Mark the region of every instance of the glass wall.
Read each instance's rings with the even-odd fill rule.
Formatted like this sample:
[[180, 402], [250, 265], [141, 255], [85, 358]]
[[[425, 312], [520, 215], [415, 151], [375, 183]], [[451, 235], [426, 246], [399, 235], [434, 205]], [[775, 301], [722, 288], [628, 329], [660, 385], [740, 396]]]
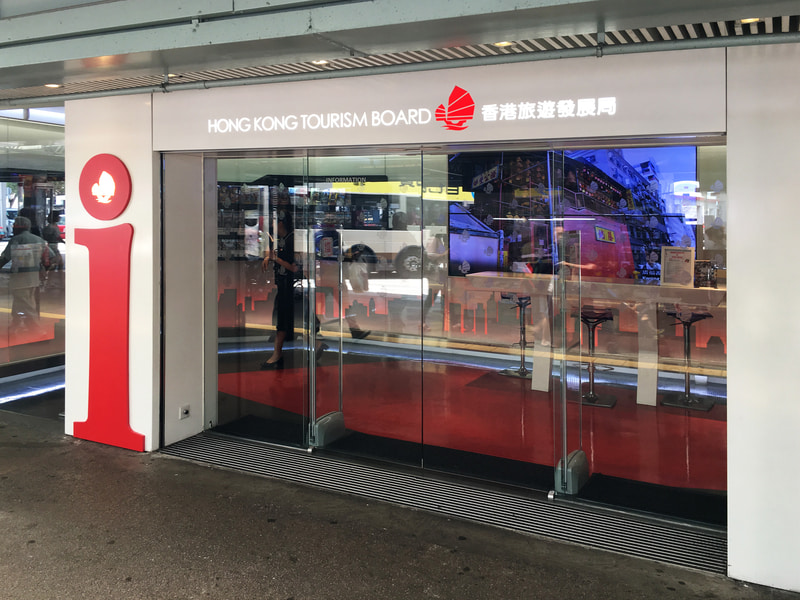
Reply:
[[[309, 335], [304, 318], [309, 313], [306, 274], [305, 235], [295, 228], [304, 221], [305, 213], [298, 193], [306, 178], [306, 158], [276, 156], [268, 159], [219, 159], [216, 203], [217, 221], [217, 244], [216, 259], [218, 290], [218, 421], [220, 430], [296, 446], [306, 446], [308, 437], [309, 393], [308, 361]], [[274, 366], [264, 364], [274, 355], [281, 360]]]
[[0, 368], [7, 374], [63, 363], [64, 341], [65, 198], [64, 193], [64, 139], [63, 116], [61, 111], [61, 125], [40, 123], [24, 119], [0, 118], [0, 265]]
[[724, 146], [706, 145], [547, 150], [504, 148], [427, 152], [341, 154], [320, 152], [290, 157], [219, 159], [218, 196], [219, 430], [339, 454], [393, 462], [563, 495], [571, 498], [717, 525], [725, 525], [726, 447], [725, 224], [727, 216]]
[[312, 265], [316, 338], [312, 378], [314, 393], [311, 443], [317, 448], [417, 465], [421, 464], [422, 432], [422, 405], [420, 308], [422, 291], [421, 246], [422, 177], [419, 153], [366, 156], [312, 154], [309, 158], [309, 176], [305, 202], [308, 217], [304, 225], [309, 249], [314, 248]]

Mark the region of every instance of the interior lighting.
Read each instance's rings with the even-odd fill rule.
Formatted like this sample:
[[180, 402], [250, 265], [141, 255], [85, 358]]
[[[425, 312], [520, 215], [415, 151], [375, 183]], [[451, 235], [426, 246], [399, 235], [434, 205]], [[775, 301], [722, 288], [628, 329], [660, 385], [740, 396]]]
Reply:
[[318, 60], [316, 60], [312, 61], [312, 64], [319, 65], [325, 65], [329, 63], [329, 61], [322, 59]]
[[741, 25], [742, 24], [748, 24], [760, 22], [762, 20], [759, 18], [744, 18], [740, 20]]
[[54, 89], [60, 88], [61, 86], [61, 84], [51, 83], [47, 84], [46, 83], [44, 87]]
[[104, 56], [100, 56], [87, 58], [81, 60], [81, 64], [86, 68], [91, 69], [102, 69], [116, 67], [125, 63], [127, 59], [125, 55], [108, 55]]
[[515, 45], [515, 42], [509, 41], [500, 41], [502, 42], [497, 42], [493, 44], [494, 46], [499, 47], [506, 47], [510, 46]]

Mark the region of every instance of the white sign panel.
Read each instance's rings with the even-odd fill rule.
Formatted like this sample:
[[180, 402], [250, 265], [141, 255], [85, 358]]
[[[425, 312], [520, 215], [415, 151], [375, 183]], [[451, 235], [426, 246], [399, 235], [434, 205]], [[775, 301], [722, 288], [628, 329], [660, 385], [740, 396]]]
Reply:
[[191, 150], [317, 147], [368, 145], [440, 143], [659, 135], [722, 132], [725, 127], [725, 77], [724, 50], [716, 49], [544, 61], [386, 75], [183, 91], [154, 96], [154, 141], [156, 150]]

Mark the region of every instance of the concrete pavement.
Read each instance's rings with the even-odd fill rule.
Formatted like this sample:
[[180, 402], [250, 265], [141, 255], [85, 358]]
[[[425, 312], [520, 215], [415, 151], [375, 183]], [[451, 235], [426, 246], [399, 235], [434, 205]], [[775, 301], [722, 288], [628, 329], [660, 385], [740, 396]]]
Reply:
[[756, 599], [800, 600], [800, 595], [748, 585], [719, 576], [555, 542], [385, 504], [235, 472], [215, 469], [158, 454], [141, 454], [68, 438], [58, 420], [0, 411], [0, 600], [144, 599], [424, 599], [689, 599], [751, 600]]

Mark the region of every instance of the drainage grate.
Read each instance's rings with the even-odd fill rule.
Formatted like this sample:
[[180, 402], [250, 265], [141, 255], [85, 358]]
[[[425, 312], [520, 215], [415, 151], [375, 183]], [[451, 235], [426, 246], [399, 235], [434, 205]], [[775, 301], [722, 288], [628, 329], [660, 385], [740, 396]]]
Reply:
[[520, 532], [720, 574], [727, 574], [727, 539], [724, 532], [702, 527], [690, 526], [565, 502], [477, 488], [462, 484], [385, 468], [379, 468], [297, 450], [272, 446], [248, 440], [204, 433], [162, 449], [162, 454], [212, 465], [393, 503]]

